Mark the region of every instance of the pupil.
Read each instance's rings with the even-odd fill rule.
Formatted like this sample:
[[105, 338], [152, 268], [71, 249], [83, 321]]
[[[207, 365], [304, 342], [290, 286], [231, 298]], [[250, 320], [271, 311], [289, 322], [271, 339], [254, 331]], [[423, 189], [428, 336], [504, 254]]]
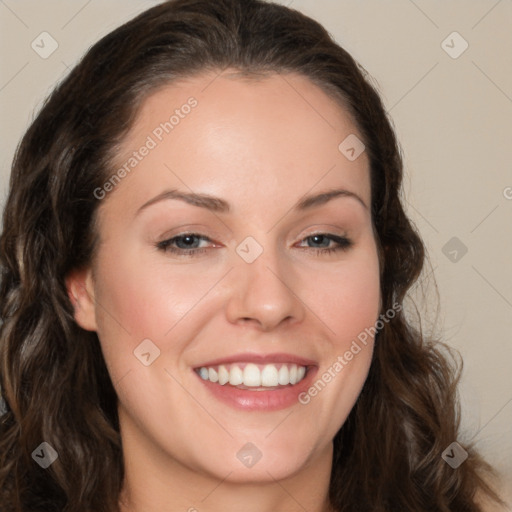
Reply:
[[[324, 238], [327, 243], [330, 241], [328, 239], [323, 236], [325, 235], [313, 235], [313, 239], [314, 243], [321, 243]], [[324, 245], [325, 247], [325, 244]]]
[[184, 244], [184, 245], [189, 246], [193, 245], [194, 240], [195, 236], [191, 235], [186, 235], [188, 236], [183, 236], [182, 235], [181, 240]]

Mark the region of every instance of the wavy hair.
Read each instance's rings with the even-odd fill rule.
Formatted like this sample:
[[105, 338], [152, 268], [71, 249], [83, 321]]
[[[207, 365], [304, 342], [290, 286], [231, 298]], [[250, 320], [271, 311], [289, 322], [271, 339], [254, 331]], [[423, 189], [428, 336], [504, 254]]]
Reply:
[[[362, 136], [370, 162], [373, 225], [380, 255], [382, 312], [402, 303], [421, 272], [425, 258], [424, 245], [404, 211], [401, 197], [402, 159], [392, 124], [365, 70], [315, 21], [290, 8], [258, 0], [169, 0], [148, 10], [102, 38], [53, 90], [18, 146], [12, 168], [0, 242], [1, 283], [0, 288], [0, 378], [6, 411], [0, 418], [0, 511], [5, 512], [116, 512], [123, 479], [123, 457], [120, 439], [116, 394], [103, 359], [97, 335], [77, 326], [64, 279], [72, 270], [89, 265], [96, 254], [98, 200], [93, 193], [112, 173], [116, 153], [147, 95], [174, 81], [206, 71], [220, 72], [230, 67], [249, 77], [254, 74], [299, 73], [315, 83], [351, 115]], [[450, 468], [441, 457], [443, 450], [458, 438], [460, 417], [456, 387], [461, 372], [452, 352], [443, 344], [427, 340], [401, 310], [378, 334], [369, 375], [356, 404], [335, 439], [329, 497], [335, 511], [481, 512], [475, 497], [477, 489], [499, 501], [484, 477], [491, 469], [470, 446], [464, 446], [470, 457], [457, 469]], [[45, 471], [30, 456], [44, 439], [58, 452], [58, 459]]]

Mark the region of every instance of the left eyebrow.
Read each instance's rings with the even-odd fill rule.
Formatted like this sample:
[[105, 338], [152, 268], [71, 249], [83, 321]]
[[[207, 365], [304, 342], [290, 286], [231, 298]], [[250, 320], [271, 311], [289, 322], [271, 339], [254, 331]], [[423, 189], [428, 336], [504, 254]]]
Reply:
[[335, 198], [342, 197], [347, 197], [356, 199], [365, 209], [369, 209], [360, 196], [355, 193], [345, 189], [332, 189], [317, 194], [308, 196], [302, 199], [294, 206], [294, 210], [300, 211], [316, 207], [324, 204]]

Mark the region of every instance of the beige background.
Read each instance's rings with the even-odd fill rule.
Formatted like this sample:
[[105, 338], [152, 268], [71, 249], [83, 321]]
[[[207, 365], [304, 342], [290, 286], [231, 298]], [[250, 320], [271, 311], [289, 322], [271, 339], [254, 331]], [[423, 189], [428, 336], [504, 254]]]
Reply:
[[[466, 363], [461, 391], [464, 410], [464, 441], [474, 439], [492, 464], [506, 475], [508, 486], [512, 487], [512, 252], [512, 0], [445, 1], [405, 0], [342, 0], [282, 0], [323, 23], [336, 39], [371, 73], [393, 119], [403, 150], [407, 173], [405, 188], [408, 210], [426, 242], [440, 294], [440, 316], [428, 317], [447, 342], [460, 350]], [[1, 0], [0, 5], [0, 121], [0, 199], [4, 204], [10, 165], [16, 145], [42, 100], [90, 45], [117, 26], [156, 2], [138, 0], [79, 1]], [[30, 46], [43, 30], [51, 34], [59, 46], [51, 56], [44, 60]], [[453, 36], [442, 42], [455, 30], [470, 45], [458, 58], [452, 58], [444, 48], [454, 53], [463, 48], [464, 40]], [[459, 247], [444, 246], [454, 236]], [[468, 250], [461, 258], [462, 243]]]

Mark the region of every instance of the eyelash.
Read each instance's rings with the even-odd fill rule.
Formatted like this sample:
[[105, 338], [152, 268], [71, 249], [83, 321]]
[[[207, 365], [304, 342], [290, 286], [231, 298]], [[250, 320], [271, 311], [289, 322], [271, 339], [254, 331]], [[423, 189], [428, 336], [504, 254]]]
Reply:
[[[161, 241], [156, 244], [157, 249], [164, 252], [169, 252], [175, 254], [180, 257], [193, 257], [206, 251], [206, 248], [194, 248], [189, 250], [172, 247], [171, 244], [181, 239], [195, 237], [205, 241], [212, 241], [208, 238], [197, 233], [183, 233], [167, 240]], [[318, 256], [334, 253], [340, 251], [345, 251], [352, 247], [353, 243], [351, 240], [345, 237], [327, 233], [315, 233], [304, 238], [303, 241], [315, 237], [324, 237], [339, 244], [337, 247], [324, 248], [306, 247], [308, 250], [312, 251]]]

